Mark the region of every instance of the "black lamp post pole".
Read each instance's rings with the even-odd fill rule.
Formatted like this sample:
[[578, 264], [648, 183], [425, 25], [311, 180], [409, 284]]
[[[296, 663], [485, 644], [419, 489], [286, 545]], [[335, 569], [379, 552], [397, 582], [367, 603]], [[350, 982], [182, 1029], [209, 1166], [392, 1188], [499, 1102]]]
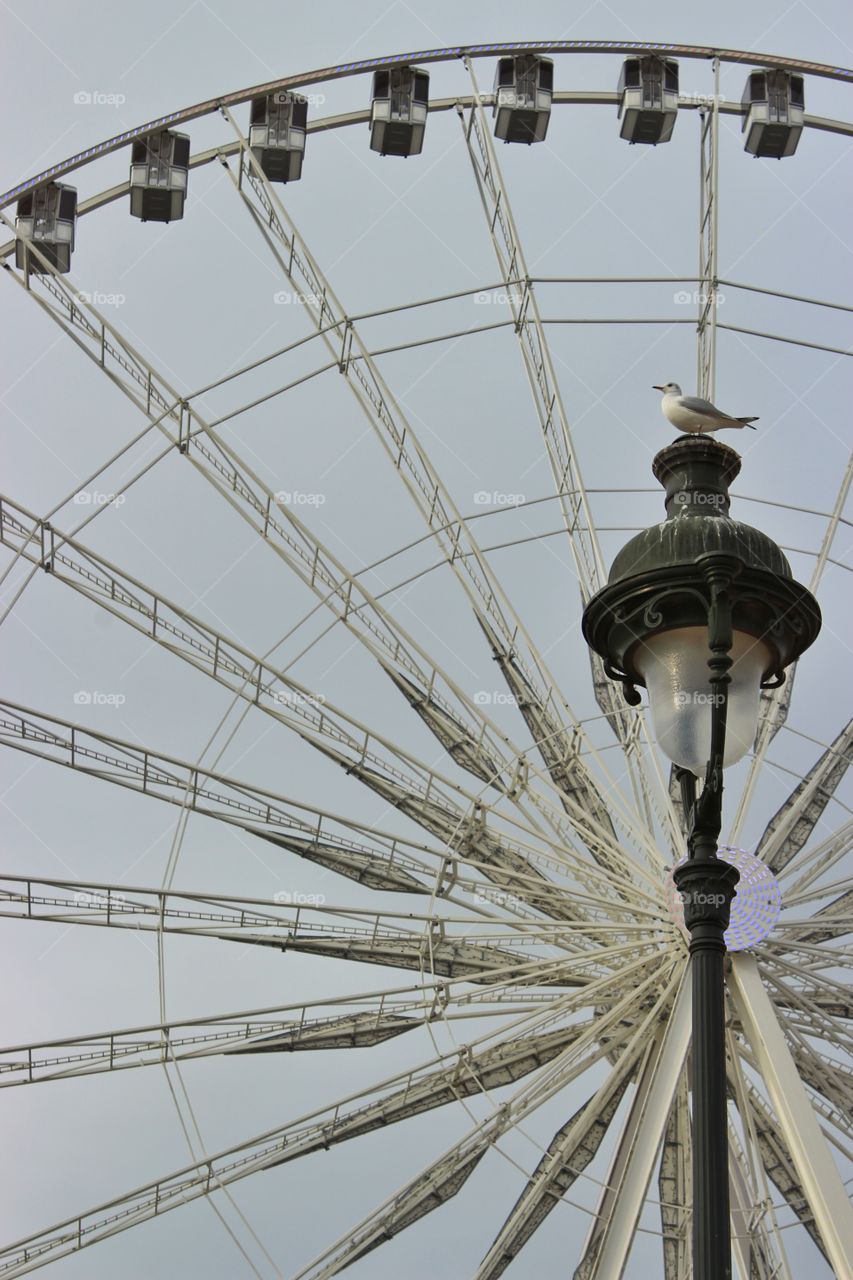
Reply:
[[738, 876], [737, 869], [716, 857], [722, 820], [723, 764], [732, 633], [728, 588], [732, 568], [721, 555], [705, 566], [711, 601], [709, 627], [711, 706], [711, 750], [704, 788], [697, 802], [694, 776], [683, 769], [679, 774], [688, 828], [688, 861], [674, 871], [674, 879], [684, 904], [685, 922], [689, 931], [692, 976], [693, 1160], [693, 1280], [731, 1280], [731, 1249], [728, 1156], [725, 1018], [724, 938]]

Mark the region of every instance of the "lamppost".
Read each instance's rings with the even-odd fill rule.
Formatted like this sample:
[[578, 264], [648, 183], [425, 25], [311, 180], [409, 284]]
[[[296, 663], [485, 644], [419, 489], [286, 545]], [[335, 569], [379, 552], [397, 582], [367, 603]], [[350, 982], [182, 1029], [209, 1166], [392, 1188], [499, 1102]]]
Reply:
[[[693, 1280], [727, 1280], [731, 1277], [724, 982], [725, 935], [739, 872], [716, 856], [722, 821], [723, 770], [746, 754], [756, 735], [760, 690], [783, 683], [785, 670], [816, 638], [822, 621], [816, 599], [793, 579], [786, 557], [768, 535], [730, 518], [728, 487], [740, 471], [740, 457], [733, 449], [707, 436], [681, 436], [654, 457], [653, 472], [666, 491], [666, 520], [632, 538], [615, 558], [606, 586], [590, 600], [583, 615], [583, 634], [588, 644], [604, 659], [607, 675], [620, 682], [631, 706], [641, 702], [636, 685], [647, 687], [657, 743], [676, 765], [687, 824], [688, 859], [674, 873], [689, 933], [692, 975], [693, 1165], [694, 1209]], [[696, 778], [705, 777], [697, 800]]]

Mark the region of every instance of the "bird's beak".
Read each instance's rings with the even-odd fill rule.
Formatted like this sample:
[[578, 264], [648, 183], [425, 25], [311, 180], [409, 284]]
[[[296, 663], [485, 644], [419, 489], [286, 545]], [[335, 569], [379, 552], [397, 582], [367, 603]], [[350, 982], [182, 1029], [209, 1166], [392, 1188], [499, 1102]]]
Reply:
[[660, 391], [663, 391], [665, 387], [654, 384], [652, 388]]

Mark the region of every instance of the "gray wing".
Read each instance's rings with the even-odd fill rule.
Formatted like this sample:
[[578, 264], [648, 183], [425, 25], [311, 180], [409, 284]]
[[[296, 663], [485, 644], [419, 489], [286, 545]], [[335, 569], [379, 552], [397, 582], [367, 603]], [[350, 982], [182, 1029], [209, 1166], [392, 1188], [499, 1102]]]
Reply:
[[702, 398], [689, 396], [680, 396], [679, 401], [681, 406], [690, 411], [713, 419], [730, 420], [730, 415], [721, 411], [708, 401]]

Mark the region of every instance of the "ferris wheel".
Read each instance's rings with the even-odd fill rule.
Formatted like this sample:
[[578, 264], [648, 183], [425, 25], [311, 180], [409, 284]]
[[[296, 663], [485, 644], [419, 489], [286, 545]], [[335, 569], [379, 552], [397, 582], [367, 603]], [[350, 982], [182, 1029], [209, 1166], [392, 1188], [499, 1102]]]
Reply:
[[[166, 1075], [186, 1154], [106, 1194], [92, 1194], [68, 1152], [64, 1178], [80, 1204], [0, 1251], [0, 1278], [83, 1259], [93, 1276], [102, 1244], [115, 1274], [143, 1234], [156, 1255], [169, 1211], [207, 1204], [195, 1230], [228, 1232], [247, 1276], [431, 1275], [429, 1232], [451, 1276], [546, 1275], [542, 1239], [565, 1241], [557, 1274], [592, 1280], [651, 1274], [687, 1280], [691, 1272], [691, 1048], [687, 937], [672, 870], [685, 855], [685, 809], [644, 707], [632, 707], [579, 636], [580, 611], [606, 583], [611, 553], [663, 503], [609, 445], [608, 487], [585, 481], [583, 436], [573, 424], [559, 334], [651, 325], [695, 339], [696, 393], [714, 400], [723, 340], [760, 342], [766, 369], [789, 345], [843, 367], [844, 345], [723, 322], [722, 295], [788, 300], [839, 319], [853, 307], [722, 274], [720, 164], [733, 156], [723, 122], [737, 120], [748, 155], [781, 161], [823, 132], [845, 143], [853, 124], [806, 114], [809, 77], [846, 81], [853, 73], [792, 58], [690, 46], [569, 41], [431, 49], [349, 63], [227, 94], [123, 132], [4, 193], [4, 261], [15, 313], [36, 318], [70, 389], [81, 378], [111, 445], [35, 512], [13, 492], [0, 498], [5, 629], [27, 606], [88, 638], [63, 656], [85, 680], [74, 707], [3, 703], [0, 741], [25, 767], [28, 829], [55, 821], [57, 776], [106, 821], [125, 858], [121, 873], [36, 877], [18, 860], [0, 880], [0, 912], [21, 935], [92, 937], [108, 996], [119, 1001], [131, 934], [155, 956], [157, 1015], [35, 1036], [0, 1050], [0, 1087], [26, 1086], [0, 1104], [61, 1091], [65, 1107], [95, 1107], [107, 1081], [113, 1106], [131, 1079]], [[847, 1190], [853, 1158], [850, 993], [853, 823], [842, 790], [853, 747], [853, 720], [832, 725], [798, 698], [793, 676], [761, 694], [757, 734], [726, 793], [725, 850], [742, 875], [730, 925], [726, 1039], [733, 1257], [740, 1279], [853, 1274]], [[691, 130], [699, 193], [689, 237], [699, 269], [655, 275], [537, 275], [515, 212], [524, 163], [546, 153], [560, 119], [580, 120], [607, 105], [618, 114], [612, 145], [648, 155]], [[470, 223], [491, 273], [380, 307], [339, 296], [294, 208], [322, 153], [358, 128], [369, 141], [316, 218], [348, 217], [358, 202], [357, 166], [412, 160], [439, 174], [445, 149], [468, 174]], [[192, 224], [194, 185], [214, 179], [230, 214], [196, 252], [199, 279], [221, 278], [219, 302], [146, 257], [156, 332], [141, 333], [110, 315], [111, 294], [77, 284], [77, 265], [101, 272], [111, 250], [99, 222], [128, 244], [141, 222]], [[733, 495], [788, 528], [824, 612], [845, 601], [844, 540], [853, 455], [846, 450], [816, 505]], [[472, 352], [467, 383], [482, 377], [492, 425], [470, 428], [485, 455], [508, 451], [516, 483], [472, 490], [463, 430], [478, 402], [442, 402], [443, 351]], [[250, 1191], [324, 1184], [333, 1162], [366, 1148], [349, 1168], [354, 1208], [317, 1199], [316, 1222], [288, 1219], [285, 1241]], [[564, 316], [558, 307], [595, 287], [684, 290], [691, 316]], [[274, 280], [273, 316], [261, 342], [243, 343], [244, 314], [230, 301], [226, 246]], [[186, 331], [211, 339], [212, 362], [196, 381], [174, 372], [157, 342]], [[116, 720], [127, 695], [101, 688], [113, 648], [128, 669], [151, 663], [137, 721]], [[621, 60], [614, 89], [560, 89], [565, 67], [600, 55]], [[153, 812], [170, 823], [165, 870], [146, 880], [131, 870], [151, 852], [133, 843]], [[329, 472], [364, 438], [375, 451], [352, 491], [328, 501]], [[365, 82], [364, 109], [322, 114], [323, 94], [356, 76]], [[243, 995], [216, 1003], [203, 970], [239, 954], [231, 982]], [[169, 996], [182, 960], [195, 974], [197, 1010], [177, 1016]], [[81, 199], [75, 183], [121, 156], [130, 175]], [[214, 1144], [192, 1101], [200, 1093], [239, 1136]], [[684, 95], [679, 76], [694, 59], [713, 69], [707, 95]], [[223, 591], [209, 566], [232, 538], [239, 572]], [[430, 268], [392, 257], [385, 265], [404, 292]], [[427, 388], [429, 409], [413, 410], [393, 370], [399, 368]], [[740, 102], [722, 96], [721, 73], [741, 63], [747, 83]], [[457, 79], [444, 97], [431, 91], [432, 66]], [[198, 719], [182, 755], [174, 715]], [[169, 725], [167, 740], [139, 736], [151, 716]], [[74, 1011], [57, 947], [54, 982]], [[195, 120], [210, 144], [194, 151], [187, 128]]]

